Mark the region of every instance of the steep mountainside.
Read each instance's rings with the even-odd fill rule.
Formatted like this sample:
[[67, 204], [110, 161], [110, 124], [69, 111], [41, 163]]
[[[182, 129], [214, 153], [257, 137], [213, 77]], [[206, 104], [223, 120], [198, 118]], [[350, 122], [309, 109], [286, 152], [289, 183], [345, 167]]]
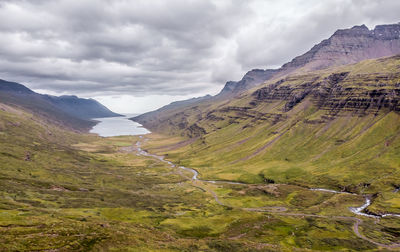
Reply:
[[395, 57], [364, 61], [358, 64], [299, 74], [269, 81], [263, 86], [251, 90], [230, 100], [196, 105], [176, 113], [170, 113], [156, 119], [137, 120], [147, 127], [157, 132], [178, 134], [195, 139], [176, 149], [159, 153], [166, 155], [173, 161], [186, 166], [196, 168], [206, 179], [235, 180], [250, 183], [257, 183], [264, 181], [330, 188], [360, 193], [361, 192], [377, 193], [377, 188], [385, 188], [386, 192], [381, 194], [370, 209], [379, 212], [380, 206], [387, 205], [393, 211], [400, 211], [395, 206], [400, 199], [398, 195], [392, 193], [398, 183], [398, 177], [393, 175], [400, 173], [400, 55]]
[[61, 125], [77, 129], [89, 129], [96, 123], [90, 120], [93, 118], [107, 117], [114, 116], [118, 116], [118, 114], [112, 112], [96, 101], [92, 99], [84, 99], [73, 96], [63, 96], [59, 97], [39, 94], [34, 92], [23, 85], [17, 83], [0, 80], [0, 100], [1, 102], [9, 105], [21, 107], [45, 118]]

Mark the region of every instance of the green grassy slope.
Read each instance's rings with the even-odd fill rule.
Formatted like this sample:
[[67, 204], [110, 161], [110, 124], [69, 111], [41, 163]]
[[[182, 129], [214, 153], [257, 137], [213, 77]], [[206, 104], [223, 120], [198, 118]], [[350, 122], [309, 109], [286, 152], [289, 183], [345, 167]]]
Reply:
[[181, 206], [183, 200], [195, 208], [204, 202], [203, 195], [195, 190], [189, 197], [185, 196], [188, 188], [176, 186], [183, 179], [177, 174], [172, 174], [168, 177], [157, 175], [171, 172], [167, 167], [153, 160], [118, 151], [121, 146], [130, 146], [135, 139], [129, 138], [113, 138], [105, 140], [94, 136], [77, 134], [50, 124], [24, 111], [0, 103], [0, 245], [0, 251], [12, 251], [58, 249], [65, 250], [86, 250], [111, 247], [152, 248], [161, 248], [166, 244], [190, 244], [190, 241], [169, 240], [169, 234], [155, 230], [153, 226], [164, 218], [159, 208]]
[[[169, 150], [152, 148], [151, 141], [146, 148], [164, 154], [168, 154], [168, 158], [183, 165], [198, 169], [204, 179], [234, 180], [250, 183], [261, 183], [265, 181], [294, 184], [309, 187], [322, 187], [359, 193], [379, 194], [370, 210], [381, 213], [388, 211], [400, 213], [399, 202], [400, 194], [393, 192], [400, 181], [400, 116], [399, 111], [400, 101], [400, 56], [375, 60], [368, 60], [357, 64], [321, 71], [288, 76], [281, 80], [272, 80], [265, 84], [227, 102], [218, 102], [211, 104], [202, 104], [146, 121], [151, 126], [156, 124], [161, 133], [172, 132], [176, 135], [199, 137], [195, 142]], [[185, 122], [186, 127], [180, 127], [181, 122]]]
[[[310, 191], [296, 185], [221, 185], [189, 181], [190, 175], [150, 157], [139, 156], [129, 148], [140, 139], [136, 137], [124, 137], [102, 138], [91, 135], [78, 134], [47, 123], [25, 111], [0, 103], [0, 251], [30, 251], [34, 250], [71, 251], [250, 251], [370, 250], [377, 251], [380, 247], [356, 236], [352, 229], [355, 221], [342, 217], [352, 217], [347, 207], [362, 205], [363, 199], [356, 195], [338, 195]], [[369, 238], [387, 245], [395, 241], [400, 224], [389, 220], [383, 220], [377, 225], [367, 217], [359, 229]], [[182, 140], [182, 138], [164, 138], [153, 136], [150, 142], [155, 148]], [[256, 212], [245, 209], [264, 207], [272, 211]], [[227, 207], [219, 205], [210, 192], [214, 192]], [[282, 213], [273, 207], [288, 209]], [[174, 145], [179, 149], [182, 145]]]

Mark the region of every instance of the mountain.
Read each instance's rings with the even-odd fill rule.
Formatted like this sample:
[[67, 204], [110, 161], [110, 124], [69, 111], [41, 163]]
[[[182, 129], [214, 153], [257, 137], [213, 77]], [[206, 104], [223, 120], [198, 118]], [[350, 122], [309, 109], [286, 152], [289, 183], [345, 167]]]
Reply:
[[[182, 115], [182, 119], [185, 115], [179, 112], [182, 108], [186, 108], [192, 105], [197, 105], [201, 103], [207, 103], [212, 100], [213, 96], [207, 95], [206, 96], [188, 99], [187, 100], [177, 101], [173, 102], [154, 111], [149, 112], [135, 117], [130, 119], [134, 121], [140, 121], [148, 125], [152, 125], [152, 129], [158, 131], [163, 129], [155, 129], [159, 126], [164, 127], [160, 124], [158, 124], [160, 118], [161, 118], [165, 115], [168, 115], [172, 113], [176, 113], [178, 115]], [[179, 124], [178, 128], [183, 129], [188, 126], [183, 120], [182, 124]], [[178, 132], [169, 132], [173, 134]]]
[[171, 162], [198, 170], [204, 180], [234, 180], [247, 183], [262, 183], [266, 181], [283, 184], [328, 188], [355, 193], [374, 195], [374, 204], [367, 209], [372, 213], [400, 212], [396, 205], [399, 199], [397, 194], [392, 193], [396, 188], [400, 166], [400, 55], [396, 56], [367, 60], [354, 64], [314, 71], [294, 73], [289, 76], [268, 81], [264, 84], [227, 100], [223, 100], [193, 104], [177, 111], [165, 113], [157, 118], [137, 117], [136, 120], [157, 133], [170, 134], [184, 139], [173, 148], [158, 148], [148, 150], [168, 157]]
[[34, 113], [35, 114], [60, 125], [80, 130], [88, 130], [96, 123], [90, 119], [104, 117], [121, 116], [111, 111], [93, 99], [84, 99], [73, 96], [62, 96], [58, 97], [54, 96], [38, 94], [21, 84], [4, 80], [0, 80], [0, 102], [8, 105], [17, 106]]
[[244, 91], [253, 87], [273, 77], [274, 75], [275, 74], [279, 72], [278, 70], [270, 69], [263, 70], [261, 69], [253, 69], [245, 74], [243, 78], [239, 81], [235, 82], [236, 81], [228, 81], [220, 93], [219, 96], [234, 94]]
[[367, 59], [377, 58], [395, 55], [400, 53], [400, 23], [396, 24], [379, 25], [370, 31], [365, 25], [355, 26], [349, 29], [342, 29], [337, 31], [329, 38], [314, 46], [311, 50], [304, 54], [295, 58], [290, 62], [283, 65], [281, 69], [282, 72], [289, 72], [299, 68], [306, 70], [314, 70], [323, 69], [328, 67], [355, 63]]
[[236, 94], [260, 84], [269, 79], [287, 74], [297, 70], [308, 71], [323, 69], [330, 67], [355, 63], [367, 59], [378, 58], [388, 56], [392, 56], [400, 53], [400, 23], [396, 24], [379, 25], [370, 31], [365, 25], [355, 26], [349, 29], [341, 29], [337, 31], [329, 38], [324, 40], [310, 49], [308, 52], [295, 58], [278, 69], [254, 70], [247, 72], [241, 81], [237, 82], [228, 81], [220, 94], [232, 93]]
[[46, 98], [53, 104], [63, 111], [76, 117], [84, 119], [121, 116], [120, 114], [115, 113], [111, 111], [106, 107], [100, 103], [93, 99], [86, 99], [71, 95], [71, 96], [66, 95], [57, 97], [58, 96], [52, 96], [46, 95]]
[[[254, 69], [246, 73], [240, 81], [228, 81], [218, 95], [209, 98], [207, 102], [212, 102], [217, 103], [223, 100], [228, 100], [246, 91], [264, 83], [269, 80], [282, 78], [290, 74], [303, 72], [304, 73], [312, 71], [326, 69], [330, 67], [338, 66], [355, 63], [363, 60], [389, 56], [400, 54], [400, 23], [396, 24], [378, 25], [372, 30], [369, 30], [365, 25], [355, 26], [349, 29], [342, 29], [337, 31], [329, 38], [324, 40], [313, 47], [306, 53], [295, 58], [278, 69]], [[183, 111], [199, 104], [192, 102], [186, 103], [182, 102], [177, 106], [169, 107], [167, 106], [162, 109], [163, 113], [148, 112], [133, 119], [143, 124], [149, 128], [154, 127], [155, 124], [149, 123], [158, 120], [168, 120], [168, 115], [175, 113], [184, 113]], [[154, 128], [151, 130], [158, 130]]]

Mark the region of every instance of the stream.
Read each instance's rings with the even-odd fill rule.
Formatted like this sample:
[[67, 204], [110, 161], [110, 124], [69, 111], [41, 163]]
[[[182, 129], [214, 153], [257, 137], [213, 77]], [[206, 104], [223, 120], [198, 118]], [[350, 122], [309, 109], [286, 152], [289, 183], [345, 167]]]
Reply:
[[[359, 227], [363, 220], [356, 217], [342, 216], [328, 216], [312, 214], [296, 213], [288, 213], [286, 207], [276, 207], [247, 208], [242, 208], [242, 210], [249, 211], [262, 212], [266, 212], [290, 216], [300, 216], [304, 217], [307, 216], [319, 218], [328, 218], [344, 220], [350, 220], [354, 221], [353, 230], [356, 236], [362, 239], [370, 242], [378, 246], [386, 248], [396, 248], [400, 247], [400, 243], [395, 243], [385, 244], [377, 242], [367, 237], [360, 233]], [[141, 148], [141, 144], [139, 140], [134, 148], [138, 152], [137, 155], [141, 155], [155, 158], [169, 165], [173, 168], [177, 168], [191, 172], [193, 175], [191, 178], [192, 182], [199, 181], [207, 183], [211, 183], [244, 184], [239, 182], [227, 181], [202, 180], [198, 179], [199, 172], [195, 169], [189, 168], [182, 166], [177, 166], [173, 163], [169, 161], [165, 160], [164, 156], [162, 156], [151, 154]], [[373, 218], [377, 219], [385, 217], [400, 217], [400, 214], [393, 214], [373, 215], [364, 212], [366, 208], [371, 205], [371, 198], [367, 195], [362, 195], [365, 199], [365, 203], [359, 207], [349, 207], [349, 210], [353, 213], [357, 215]], [[308, 190], [325, 192], [327, 193], [344, 194], [359, 195], [353, 193], [336, 191], [334, 190], [322, 188], [311, 188]], [[214, 191], [201, 188], [199, 188], [211, 194], [214, 198], [217, 204], [222, 206], [229, 207], [229, 206], [220, 201], [218, 197]], [[143, 139], [143, 136], [138, 136], [142, 139]]]
[[[144, 150], [140, 147], [141, 145], [140, 140], [136, 144], [137, 151], [141, 155], [155, 158], [169, 165], [173, 168], [177, 167], [190, 172], [194, 174], [191, 179], [193, 181], [199, 181], [207, 183], [211, 183], [216, 184], [216, 183], [235, 184], [239, 184], [245, 185], [245, 183], [231, 181], [219, 180], [221, 181], [209, 180], [204, 180], [198, 179], [199, 172], [194, 169], [182, 166], [177, 166], [173, 163], [169, 161], [165, 160], [164, 156], [162, 156], [151, 154]], [[393, 214], [389, 213], [387, 214], [377, 215], [369, 214], [364, 212], [366, 208], [372, 204], [371, 198], [367, 195], [361, 195], [365, 198], [365, 203], [359, 207], [349, 207], [349, 210], [353, 213], [357, 215], [373, 218], [396, 217], [400, 217], [400, 214]], [[345, 194], [358, 195], [358, 194], [346, 192], [337, 191], [329, 189], [321, 188], [311, 188], [308, 190], [314, 191], [318, 191], [330, 193], [341, 194]], [[217, 202], [220, 202], [217, 196], [214, 193], [214, 198], [216, 198]], [[138, 136], [142, 139], [144, 136]]]

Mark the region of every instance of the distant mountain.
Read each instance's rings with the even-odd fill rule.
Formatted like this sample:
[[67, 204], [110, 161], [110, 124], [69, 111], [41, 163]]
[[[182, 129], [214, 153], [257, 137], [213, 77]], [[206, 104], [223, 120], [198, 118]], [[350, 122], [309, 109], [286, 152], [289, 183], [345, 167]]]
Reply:
[[270, 79], [288, 74], [294, 71], [308, 71], [324, 69], [331, 67], [355, 63], [363, 60], [396, 55], [400, 53], [400, 23], [396, 24], [378, 25], [373, 30], [369, 30], [365, 25], [355, 26], [349, 29], [342, 29], [338, 30], [329, 38], [324, 40], [310, 49], [308, 52], [295, 58], [278, 69], [254, 70], [247, 72], [241, 81], [236, 82], [228, 81], [220, 94], [227, 94], [229, 93], [236, 94], [256, 86]]
[[13, 82], [11, 82], [3, 80], [0, 79], [0, 92], [5, 92], [17, 94], [36, 94], [33, 91], [21, 84]]
[[[138, 120], [149, 125], [153, 125], [156, 127], [159, 118], [166, 114], [173, 113], [173, 111], [178, 111], [182, 108], [190, 107], [192, 105], [202, 103], [206, 103], [211, 100], [214, 96], [208, 95], [205, 96], [193, 98], [187, 100], [177, 101], [173, 102], [154, 111], [149, 112], [129, 119], [136, 121]], [[179, 126], [182, 129], [188, 126], [184, 123]], [[196, 105], [192, 109], [196, 110]], [[160, 126], [163, 124], [159, 124]]]
[[18, 83], [0, 80], [0, 102], [6, 104], [20, 107], [25, 109], [59, 124], [72, 128], [82, 130], [90, 129], [95, 123], [92, 119], [95, 118], [119, 116], [120, 115], [111, 111], [98, 102], [92, 99], [85, 99], [74, 96], [59, 96], [61, 97], [40, 94], [36, 93], [23, 85]]
[[88, 99], [80, 98], [76, 96], [70, 96], [66, 95], [57, 97], [58, 96], [53, 96], [45, 95], [48, 100], [56, 106], [65, 112], [75, 116], [79, 118], [86, 119], [109, 117], [122, 116], [118, 114], [111, 111], [106, 107], [97, 101], [93, 99]]
[[396, 24], [379, 25], [370, 31], [365, 25], [355, 26], [350, 29], [341, 29], [337, 31], [329, 38], [314, 46], [311, 50], [304, 54], [295, 58], [290, 62], [283, 65], [280, 71], [285, 72], [300, 68], [307, 70], [317, 70], [335, 66], [356, 63], [363, 60], [396, 55], [400, 53], [400, 23]]
[[219, 95], [232, 94], [247, 90], [261, 83], [262, 83], [271, 78], [278, 72], [278, 70], [270, 69], [263, 70], [261, 69], [253, 69], [245, 74], [243, 78], [239, 81], [228, 81], [224, 87], [221, 91]]

